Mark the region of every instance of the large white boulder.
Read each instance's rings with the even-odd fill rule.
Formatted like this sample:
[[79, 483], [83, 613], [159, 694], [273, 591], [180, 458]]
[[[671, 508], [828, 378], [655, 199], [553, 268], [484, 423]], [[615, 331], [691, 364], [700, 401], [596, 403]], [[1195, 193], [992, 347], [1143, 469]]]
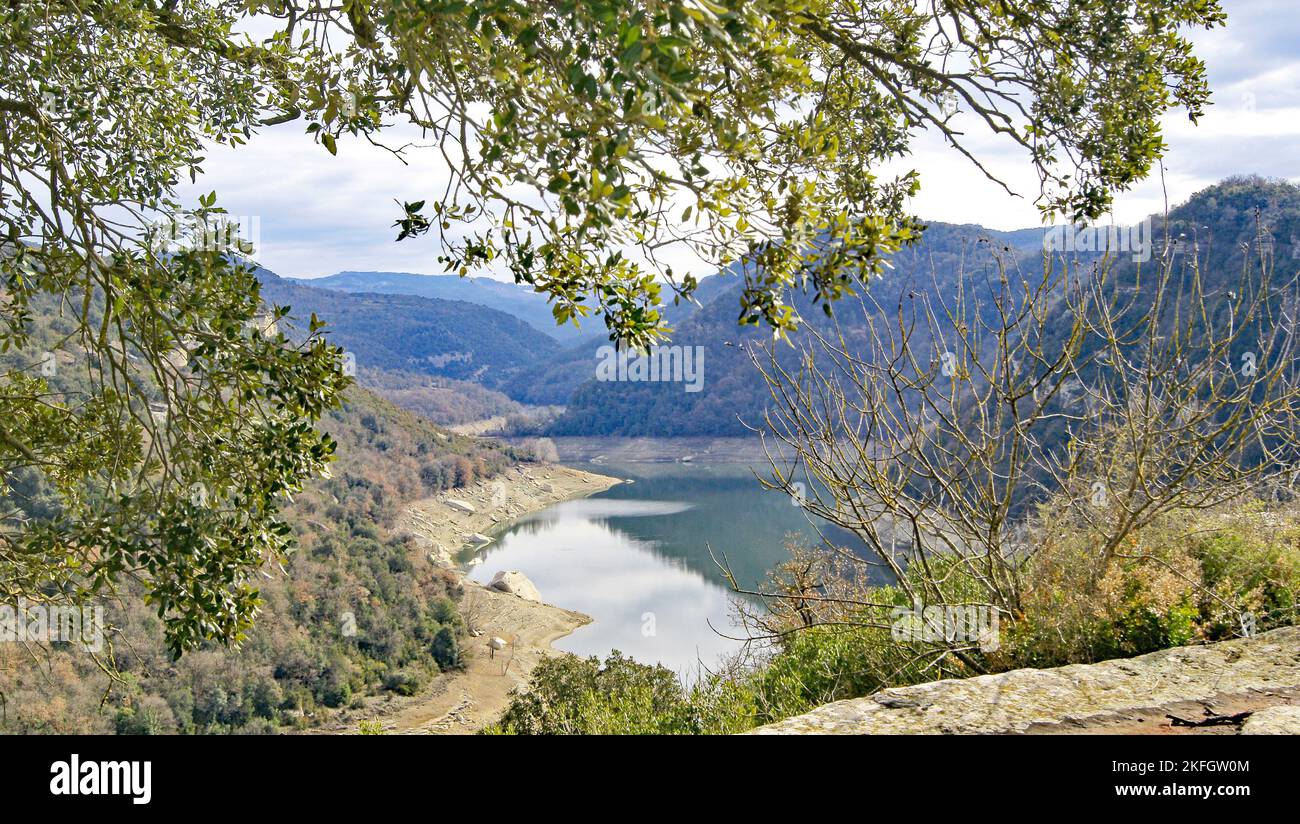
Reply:
[[469, 514], [474, 514], [476, 511], [475, 507], [469, 503], [458, 499], [447, 499], [445, 502], [449, 507], [457, 511]]
[[520, 572], [501, 570], [494, 575], [489, 584], [490, 588], [518, 596], [523, 599], [538, 602], [542, 601], [540, 593], [532, 582]]

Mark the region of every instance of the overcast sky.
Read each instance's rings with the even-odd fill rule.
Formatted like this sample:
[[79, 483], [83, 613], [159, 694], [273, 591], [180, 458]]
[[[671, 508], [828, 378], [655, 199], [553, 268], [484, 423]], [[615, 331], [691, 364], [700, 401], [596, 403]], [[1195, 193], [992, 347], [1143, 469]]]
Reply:
[[[206, 174], [181, 192], [190, 203], [201, 193], [216, 189], [220, 202], [232, 215], [256, 219], [260, 263], [285, 277], [315, 277], [349, 269], [439, 273], [437, 238], [428, 237], [396, 243], [391, 225], [398, 211], [393, 201], [430, 199], [442, 177], [434, 152], [411, 152], [412, 165], [405, 166], [386, 152], [355, 140], [341, 141], [335, 158], [304, 135], [301, 122], [269, 128], [239, 149], [212, 149], [204, 165]], [[1198, 55], [1207, 62], [1214, 103], [1195, 127], [1181, 111], [1166, 117], [1164, 132], [1168, 146], [1165, 181], [1171, 206], [1228, 175], [1251, 173], [1300, 181], [1300, 16], [1296, 0], [1222, 0], [1229, 17], [1228, 28], [1194, 34]], [[1036, 178], [1020, 152], [992, 138], [971, 143], [980, 158], [1024, 197], [1012, 198], [934, 136], [919, 135], [912, 154], [890, 169], [917, 168], [923, 187], [912, 208], [921, 218], [1011, 229], [1037, 225]], [[1130, 224], [1163, 209], [1164, 196], [1158, 174], [1118, 198], [1114, 219]]]

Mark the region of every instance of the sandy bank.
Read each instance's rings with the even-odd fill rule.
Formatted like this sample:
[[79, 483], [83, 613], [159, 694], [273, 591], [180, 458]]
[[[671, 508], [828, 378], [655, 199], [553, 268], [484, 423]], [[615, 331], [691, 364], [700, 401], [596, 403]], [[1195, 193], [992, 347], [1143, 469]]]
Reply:
[[452, 490], [408, 505], [403, 513], [401, 527], [412, 534], [420, 544], [428, 550], [434, 562], [447, 567], [464, 548], [474, 545], [476, 535], [491, 536], [518, 518], [564, 500], [590, 495], [618, 484], [620, 479], [586, 472], [555, 464], [519, 465], [494, 479], [480, 482], [468, 488]]
[[[582, 613], [492, 590], [463, 578], [465, 593], [459, 609], [471, 633], [462, 639], [465, 669], [439, 676], [425, 693], [407, 698], [388, 696], [369, 700], [366, 709], [333, 725], [330, 732], [355, 732], [362, 717], [379, 721], [385, 731], [392, 734], [470, 734], [495, 721], [508, 704], [510, 691], [527, 681], [534, 667], [545, 657], [558, 654], [550, 644], [592, 620]], [[620, 483], [618, 479], [551, 464], [519, 466], [494, 479], [411, 504], [404, 510], [402, 527], [413, 535], [435, 563], [451, 567], [460, 550], [474, 545], [471, 535], [492, 536], [517, 518], [564, 500], [590, 495]], [[493, 636], [509, 642], [505, 650], [493, 651], [488, 645]]]

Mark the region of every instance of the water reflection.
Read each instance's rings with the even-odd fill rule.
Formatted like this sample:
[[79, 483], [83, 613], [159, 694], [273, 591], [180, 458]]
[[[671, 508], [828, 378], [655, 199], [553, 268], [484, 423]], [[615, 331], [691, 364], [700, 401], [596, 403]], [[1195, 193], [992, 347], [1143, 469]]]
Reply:
[[[787, 495], [762, 490], [750, 468], [741, 465], [633, 464], [589, 467], [594, 471], [634, 480], [632, 484], [619, 485], [590, 498], [561, 503], [511, 525], [480, 556], [483, 562], [469, 573], [474, 580], [486, 582], [499, 570], [518, 570], [534, 581], [546, 601], [592, 615], [594, 623], [555, 643], [558, 649], [603, 657], [613, 648], [646, 662], [659, 662], [678, 672], [694, 671], [700, 661], [709, 666], [741, 645], [713, 631], [734, 635], [732, 601], [738, 597], [727, 589], [713, 557], [725, 557], [742, 586], [755, 588], [786, 554], [784, 542], [793, 533], [814, 544], [819, 541], [818, 529]], [[854, 537], [823, 524], [821, 528], [837, 545], [854, 546]]]
[[582, 655], [604, 656], [615, 648], [643, 662], [658, 662], [686, 676], [702, 661], [711, 665], [739, 645], [711, 631], [710, 626], [729, 631], [732, 594], [679, 557], [663, 552], [655, 540], [645, 540], [612, 524], [609, 519], [668, 518], [691, 509], [688, 503], [660, 501], [579, 500], [562, 503], [517, 523], [488, 548], [481, 564], [472, 570], [471, 578], [485, 583], [499, 570], [519, 570], [532, 580], [546, 601], [589, 614], [596, 620], [555, 643], [556, 648]]

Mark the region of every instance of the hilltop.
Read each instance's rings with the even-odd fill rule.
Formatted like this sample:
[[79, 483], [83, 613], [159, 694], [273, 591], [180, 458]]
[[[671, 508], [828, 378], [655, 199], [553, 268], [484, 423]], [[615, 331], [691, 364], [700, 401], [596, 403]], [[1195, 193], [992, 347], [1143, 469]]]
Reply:
[[[567, 402], [567, 412], [552, 425], [551, 434], [577, 436], [737, 436], [760, 424], [769, 396], [767, 387], [751, 363], [745, 349], [771, 338], [736, 324], [741, 282], [732, 278], [726, 290], [681, 323], [671, 344], [704, 348], [704, 389], [697, 393], [685, 392], [681, 383], [602, 383], [594, 380], [596, 359], [578, 360], [572, 350], [556, 358], [570, 376], [583, 375]], [[1151, 271], [1165, 252], [1167, 230], [1172, 254], [1182, 255], [1181, 265], [1187, 265], [1193, 253], [1209, 286], [1235, 283], [1249, 255], [1259, 254], [1257, 212], [1278, 274], [1292, 274], [1300, 247], [1300, 189], [1286, 182], [1237, 176], [1201, 191], [1165, 216], [1151, 217], [1152, 260], [1144, 263], [1118, 254], [1111, 270], [1119, 280], [1138, 284], [1140, 271]], [[871, 284], [866, 295], [886, 313], [922, 297], [939, 305], [960, 293], [987, 301], [999, 257], [1010, 272], [1038, 272], [1043, 265], [1043, 237], [1052, 227], [998, 233], [978, 226], [931, 223], [919, 243], [894, 255], [889, 273]], [[835, 307], [836, 319], [850, 336], [861, 324], [863, 307], [851, 298]], [[805, 298], [794, 302], [808, 326], [828, 330], [831, 322]], [[778, 344], [773, 347], [784, 364], [797, 359], [797, 348]], [[547, 373], [548, 365], [533, 367], [524, 377]], [[510, 391], [517, 397], [529, 390], [516, 381]]]

